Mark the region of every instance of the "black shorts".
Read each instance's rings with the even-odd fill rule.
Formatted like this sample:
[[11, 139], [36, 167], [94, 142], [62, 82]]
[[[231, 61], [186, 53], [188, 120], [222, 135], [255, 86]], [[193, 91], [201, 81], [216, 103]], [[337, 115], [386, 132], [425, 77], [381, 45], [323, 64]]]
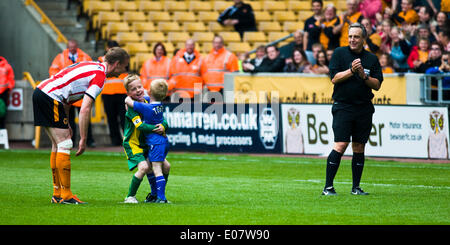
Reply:
[[34, 123], [35, 126], [39, 126], [57, 128], [61, 128], [65, 129], [68, 128], [68, 118], [65, 112], [63, 104], [53, 99], [39, 89], [35, 89], [33, 93], [33, 101]]
[[332, 126], [334, 134], [334, 142], [348, 142], [367, 143], [372, 127], [372, 118], [374, 111], [374, 107], [372, 104], [358, 105], [351, 105], [338, 103], [334, 103], [332, 108], [333, 120]]

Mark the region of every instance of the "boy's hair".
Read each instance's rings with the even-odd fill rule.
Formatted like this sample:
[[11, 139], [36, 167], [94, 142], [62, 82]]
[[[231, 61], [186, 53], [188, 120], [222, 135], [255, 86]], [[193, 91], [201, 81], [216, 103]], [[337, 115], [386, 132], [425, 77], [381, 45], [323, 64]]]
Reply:
[[158, 101], [161, 101], [166, 97], [168, 89], [168, 85], [166, 81], [167, 80], [161, 79], [155, 79], [157, 80], [153, 80], [150, 85], [150, 92], [154, 99]]
[[138, 75], [134, 74], [131, 74], [127, 75], [124, 79], [124, 86], [127, 92], [128, 92], [128, 87], [129, 83], [134, 82], [132, 81], [139, 80], [140, 82], [140, 77]]

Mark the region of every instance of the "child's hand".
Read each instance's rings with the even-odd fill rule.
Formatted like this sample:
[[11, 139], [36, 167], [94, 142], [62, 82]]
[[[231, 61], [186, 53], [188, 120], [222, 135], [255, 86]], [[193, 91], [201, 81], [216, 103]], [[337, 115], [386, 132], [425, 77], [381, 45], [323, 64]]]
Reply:
[[130, 107], [133, 108], [133, 105], [134, 101], [130, 98], [132, 97], [127, 96], [125, 100], [125, 104]]
[[165, 128], [161, 125], [163, 124], [157, 124], [155, 129], [152, 131], [154, 132], [161, 135], [165, 135]]

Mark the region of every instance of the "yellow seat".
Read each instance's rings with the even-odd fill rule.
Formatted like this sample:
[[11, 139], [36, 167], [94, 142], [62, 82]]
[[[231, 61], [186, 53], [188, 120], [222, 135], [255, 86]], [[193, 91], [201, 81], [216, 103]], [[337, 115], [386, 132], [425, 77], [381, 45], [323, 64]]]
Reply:
[[169, 57], [173, 57], [173, 53], [175, 50], [175, 48], [173, 44], [169, 42], [167, 42], [163, 43], [163, 44], [166, 50], [168, 58]]
[[181, 23], [184, 22], [193, 22], [197, 21], [196, 17], [193, 12], [178, 11], [174, 11], [176, 12], [173, 12], [173, 17], [172, 15], [173, 21], [176, 21]]
[[255, 20], [256, 22], [267, 21], [272, 21], [272, 17], [270, 13], [266, 11], [254, 11]]
[[179, 22], [167, 22], [163, 21], [165, 22], [159, 22], [157, 26], [158, 31], [164, 32], [168, 32], [181, 31], [181, 29], [178, 23]]
[[200, 43], [212, 42], [213, 38], [214, 38], [214, 34], [210, 32], [194, 32], [192, 35], [192, 39], [197, 42]]
[[286, 4], [284, 1], [274, 1], [268, 0], [270, 1], [264, 1], [263, 4], [263, 9], [266, 11], [272, 12], [277, 11], [283, 11], [287, 9]]
[[212, 21], [217, 21], [219, 14], [217, 12], [213, 11], [200, 11], [197, 16], [198, 20], [205, 23]]
[[156, 30], [154, 25], [153, 22], [133, 22], [131, 28], [131, 30], [139, 33], [148, 32], [152, 32]]
[[213, 2], [213, 10], [215, 11], [222, 12], [229, 7], [230, 7], [234, 4], [233, 3], [229, 1], [218, 0]]
[[136, 32], [118, 32], [115, 39], [119, 44], [119, 45], [123, 45], [130, 42], [141, 42], [141, 39], [138, 33]]
[[125, 11], [123, 14], [123, 20], [128, 23], [131, 24], [134, 22], [145, 22], [147, 21], [147, 17], [145, 16], [144, 12], [136, 11]]
[[264, 32], [244, 32], [243, 39], [244, 42], [248, 42], [252, 43], [257, 42], [267, 42], [267, 38]]
[[203, 22], [185, 22], [184, 24], [183, 22], [182, 29], [186, 32], [192, 33], [197, 32], [202, 32], [206, 31], [206, 28]]
[[232, 43], [228, 43], [227, 47], [231, 52], [238, 53], [245, 53], [251, 51], [251, 46], [246, 42], [230, 42]]
[[287, 2], [287, 9], [293, 11], [307, 10], [311, 10], [311, 2], [309, 1], [292, 1], [292, 0]]
[[239, 34], [240, 33], [227, 31], [221, 31], [223, 32], [218, 32], [218, 36], [219, 35], [223, 38], [225, 43], [236, 42], [241, 42], [241, 38]]
[[125, 48], [130, 55], [134, 55], [137, 53], [149, 53], [150, 51], [148, 47], [147, 43], [143, 42], [138, 42], [134, 43], [127, 43], [124, 48]]
[[313, 15], [313, 12], [311, 11], [305, 10], [301, 10], [303, 11], [298, 11], [298, 18], [300, 21], [304, 21]]
[[297, 18], [294, 12], [292, 11], [274, 11], [273, 15], [274, 19], [274, 21], [282, 22], [282, 23], [286, 21], [297, 21]]
[[93, 28], [95, 29], [99, 29], [104, 25], [109, 22], [120, 22], [122, 19], [119, 13], [110, 11], [100, 11], [93, 19]]
[[283, 23], [283, 31], [289, 32], [291, 33], [296, 31], [297, 30], [303, 30], [304, 28], [304, 22], [302, 21], [287, 21]]
[[191, 1], [190, 1], [188, 5], [188, 10], [191, 12], [197, 13], [201, 11], [210, 11], [212, 8], [211, 2], [206, 1], [202, 1], [195, 0]]
[[253, 11], [259, 11], [263, 10], [262, 5], [263, 4], [259, 1], [246, 1], [245, 3], [249, 4], [252, 7]]
[[208, 27], [210, 31], [216, 33], [226, 31], [234, 31], [234, 28], [231, 26], [223, 26], [219, 23], [216, 21], [212, 21], [208, 23]]
[[189, 33], [185, 32], [168, 32], [167, 35], [167, 41], [170, 42], [174, 43], [179, 42], [184, 42], [189, 39], [190, 39], [190, 37]]
[[202, 43], [201, 51], [204, 53], [208, 53], [207, 54], [212, 50], [213, 46], [212, 47], [212, 42], [204, 42], [206, 43]]
[[130, 69], [139, 72], [143, 64], [148, 60], [153, 57], [153, 54], [149, 52], [144, 53], [140, 53], [140, 52], [135, 54], [135, 58], [133, 63], [130, 62]]
[[110, 2], [98, 1], [89, 1], [84, 4], [84, 10], [88, 15], [92, 17], [93, 15], [101, 11], [114, 11]]
[[135, 11], [137, 10], [137, 6], [135, 2], [127, 1], [113, 1], [112, 3], [114, 11], [117, 11], [122, 13], [126, 11]]
[[180, 11], [185, 11], [187, 10], [187, 6], [186, 2], [182, 1], [178, 1], [168, 0], [163, 3], [163, 7], [165, 11], [171, 12]]
[[[336, 5], [337, 10], [345, 11], [347, 9], [347, 5], [346, 0], [337, 0]], [[325, 4], [324, 6], [326, 6]]]
[[142, 1], [137, 4], [137, 6], [139, 11], [147, 12], [152, 11], [162, 11], [163, 9], [162, 3], [158, 1]]
[[119, 32], [129, 32], [130, 30], [128, 23], [124, 22], [108, 22], [106, 26], [102, 28], [102, 37], [106, 39], [110, 39], [111, 36], [114, 35]]
[[285, 31], [283, 32], [270, 32], [268, 35], [268, 41], [271, 42], [278, 40], [287, 36], [290, 35], [290, 32]]
[[170, 21], [172, 20], [168, 12], [164, 12], [150, 11], [148, 14], [148, 19], [151, 21], [155, 22], [166, 21]]
[[150, 44], [158, 42], [165, 42], [166, 40], [166, 39], [163, 32], [143, 32], [142, 35], [142, 41], [147, 43]]
[[276, 31], [280, 31], [282, 30], [281, 26], [279, 22], [271, 21], [265, 22], [265, 21], [263, 22], [259, 22], [258, 25], [258, 30], [260, 31], [267, 32]]

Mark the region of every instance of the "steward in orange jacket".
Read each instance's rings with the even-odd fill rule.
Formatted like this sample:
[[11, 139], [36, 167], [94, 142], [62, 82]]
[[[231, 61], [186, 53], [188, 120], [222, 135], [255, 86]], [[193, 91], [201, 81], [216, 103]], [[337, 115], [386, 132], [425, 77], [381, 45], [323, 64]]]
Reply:
[[186, 41], [186, 47], [178, 51], [171, 61], [170, 70], [169, 74], [170, 78], [168, 82], [169, 86], [168, 90], [174, 89], [173, 93], [179, 93], [180, 97], [185, 98], [194, 98], [194, 94], [198, 94], [201, 93], [203, 86], [203, 80], [200, 72], [202, 61], [200, 54], [197, 50], [194, 50], [195, 46], [195, 42], [190, 39]]
[[239, 70], [238, 64], [238, 60], [235, 54], [225, 49], [223, 39], [220, 35], [213, 38], [213, 48], [207, 56], [203, 60], [201, 70], [202, 77], [206, 86], [210, 92], [220, 92], [224, 87], [224, 73], [234, 72]]
[[7, 106], [9, 101], [9, 92], [15, 87], [14, 73], [12, 68], [5, 58], [0, 56], [0, 96], [1, 104], [2, 108], [0, 108], [1, 113], [0, 118], [0, 129], [6, 128], [5, 127], [5, 122], [7, 110]]
[[140, 70], [140, 77], [144, 87], [147, 91], [150, 87], [150, 84], [152, 80], [159, 79], [165, 79], [167, 82], [169, 79], [169, 70], [171, 59], [167, 57], [166, 49], [162, 43], [157, 43], [153, 49], [154, 57], [149, 59], [150, 60], [145, 61]]

